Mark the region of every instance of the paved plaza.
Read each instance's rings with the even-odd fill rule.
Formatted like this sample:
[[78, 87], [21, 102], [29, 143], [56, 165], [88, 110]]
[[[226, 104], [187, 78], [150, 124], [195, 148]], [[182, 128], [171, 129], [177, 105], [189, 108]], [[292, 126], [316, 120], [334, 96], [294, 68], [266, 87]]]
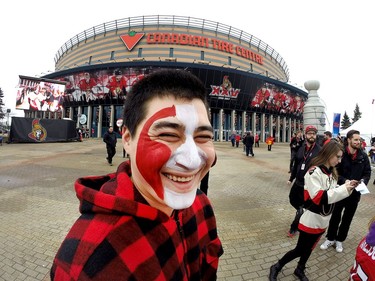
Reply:
[[[109, 166], [105, 161], [106, 154], [105, 145], [101, 139], [84, 139], [82, 142], [30, 144], [3, 144], [0, 149], [0, 281], [49, 280], [48, 273], [57, 250], [72, 224], [78, 216], [78, 201], [74, 192], [73, 183], [76, 178], [89, 175], [100, 175], [115, 171], [117, 165], [123, 160], [120, 147], [114, 159], [114, 166]], [[212, 201], [216, 215], [219, 235], [222, 241], [225, 252], [219, 262], [218, 281], [268, 280], [269, 267], [286, 252], [295, 246], [298, 237], [289, 238], [286, 234], [294, 214], [294, 210], [289, 204], [288, 199], [289, 187], [286, 183], [289, 177], [288, 170], [290, 153], [288, 144], [275, 144], [270, 152], [262, 142], [259, 148], [254, 148], [255, 157], [245, 157], [242, 148], [232, 148], [229, 142], [215, 143], [218, 161], [210, 173], [208, 196]], [[348, 271], [353, 262], [356, 246], [367, 230], [367, 223], [375, 213], [375, 187], [372, 183], [374, 179], [374, 172], [368, 187], [371, 193], [363, 196], [351, 227], [348, 238], [344, 243], [344, 253], [336, 253], [333, 247], [324, 252], [318, 248], [314, 250], [308, 263], [307, 274], [310, 280], [321, 281], [329, 280], [338, 281], [348, 280]], [[298, 261], [293, 261], [285, 266], [279, 275], [279, 280], [289, 281], [298, 279], [292, 274]]]

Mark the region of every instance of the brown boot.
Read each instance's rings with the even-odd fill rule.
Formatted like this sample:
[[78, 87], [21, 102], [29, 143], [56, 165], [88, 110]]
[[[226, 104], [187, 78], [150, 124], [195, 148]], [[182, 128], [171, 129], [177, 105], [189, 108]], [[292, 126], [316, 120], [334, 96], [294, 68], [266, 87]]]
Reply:
[[277, 263], [271, 266], [270, 271], [269, 277], [269, 281], [277, 281], [277, 276], [280, 271], [282, 268], [282, 267], [277, 261]]
[[298, 265], [294, 272], [294, 275], [298, 277], [300, 279], [298, 280], [305, 281], [309, 281], [309, 280], [306, 276], [304, 272], [305, 268], [306, 267]]

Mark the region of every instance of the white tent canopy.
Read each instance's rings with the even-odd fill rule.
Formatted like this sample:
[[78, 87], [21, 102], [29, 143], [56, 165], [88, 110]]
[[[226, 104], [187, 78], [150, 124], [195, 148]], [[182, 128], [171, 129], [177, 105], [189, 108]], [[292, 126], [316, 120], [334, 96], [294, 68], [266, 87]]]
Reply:
[[367, 146], [370, 146], [370, 142], [372, 137], [375, 137], [375, 122], [369, 118], [366, 118], [362, 117], [354, 123], [349, 127], [343, 130], [340, 130], [340, 134], [342, 137], [346, 137], [347, 132], [351, 130], [357, 130], [360, 132], [360, 136], [364, 139], [365, 139]]

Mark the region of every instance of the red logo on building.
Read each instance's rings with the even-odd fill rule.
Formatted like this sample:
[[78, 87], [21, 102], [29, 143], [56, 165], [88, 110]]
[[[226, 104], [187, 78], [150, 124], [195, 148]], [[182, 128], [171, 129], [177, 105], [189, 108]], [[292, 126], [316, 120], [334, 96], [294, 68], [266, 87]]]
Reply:
[[131, 51], [136, 45], [143, 37], [146, 34], [144, 33], [138, 33], [134, 31], [130, 31], [127, 35], [121, 35], [120, 37], [126, 46], [129, 51]]
[[228, 77], [227, 75], [223, 77], [223, 81], [221, 85], [219, 86], [211, 85], [211, 89], [212, 89], [211, 93], [208, 95], [216, 97], [219, 99], [226, 99], [224, 100], [233, 99], [237, 99], [238, 96], [240, 92], [240, 89], [233, 88], [230, 80], [229, 79], [229, 75]]

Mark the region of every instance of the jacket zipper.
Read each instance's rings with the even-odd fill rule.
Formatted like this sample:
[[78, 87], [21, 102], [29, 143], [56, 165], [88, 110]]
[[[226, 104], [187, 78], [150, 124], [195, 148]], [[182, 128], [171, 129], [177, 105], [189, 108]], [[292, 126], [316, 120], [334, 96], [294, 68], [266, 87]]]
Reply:
[[187, 278], [189, 281], [189, 273], [188, 268], [186, 262], [186, 257], [185, 259], [186, 253], [186, 248], [184, 236], [184, 232], [179, 219], [179, 214], [178, 210], [174, 210], [174, 219], [176, 223], [180, 236], [183, 247], [184, 252], [183, 259], [183, 263]]

